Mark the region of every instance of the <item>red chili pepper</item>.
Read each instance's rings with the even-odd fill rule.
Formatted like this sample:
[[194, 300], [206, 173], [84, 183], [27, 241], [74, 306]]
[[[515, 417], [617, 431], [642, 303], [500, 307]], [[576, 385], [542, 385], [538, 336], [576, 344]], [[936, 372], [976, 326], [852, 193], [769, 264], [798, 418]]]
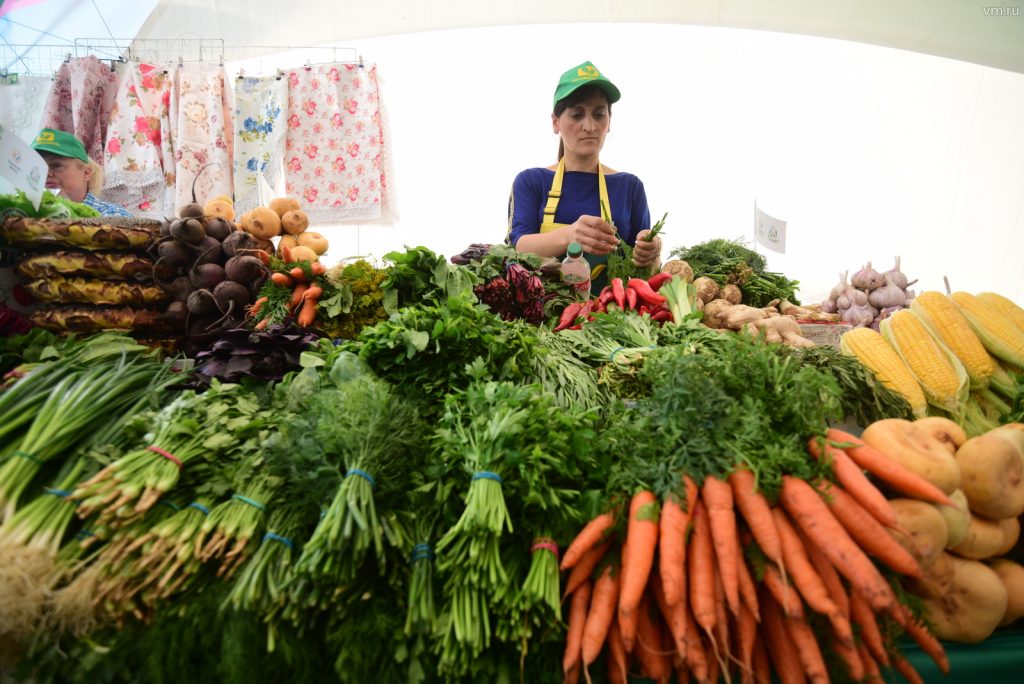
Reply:
[[626, 289], [626, 302], [628, 309], [632, 310], [636, 309], [638, 297], [637, 292], [634, 288], [630, 287]]
[[598, 301], [594, 299], [590, 299], [583, 302], [577, 315], [580, 317], [585, 317], [589, 315]]
[[660, 272], [648, 278], [647, 282], [651, 289], [656, 292], [673, 277], [671, 273], [664, 272]]
[[605, 286], [602, 290], [599, 295], [599, 300], [602, 304], [606, 306], [609, 302], [613, 301], [613, 294], [611, 286]]
[[653, 321], [663, 322], [672, 320], [672, 315], [670, 310], [666, 309], [661, 309], [653, 313], [651, 317]]
[[597, 298], [591, 312], [599, 312], [603, 313], [606, 312], [606, 303]]
[[662, 305], [667, 301], [665, 297], [652, 290], [650, 286], [646, 280], [639, 278], [630, 278], [628, 282], [629, 288], [637, 293], [637, 294], [645, 303], [656, 305]]
[[617, 277], [611, 280], [611, 285], [613, 296], [615, 302], [621, 310], [625, 310], [625, 292], [623, 283], [621, 279]]
[[566, 306], [561, 314], [558, 325], [552, 330], [556, 332], [568, 328], [575, 320], [579, 314], [582, 303], [578, 302], [573, 302]]

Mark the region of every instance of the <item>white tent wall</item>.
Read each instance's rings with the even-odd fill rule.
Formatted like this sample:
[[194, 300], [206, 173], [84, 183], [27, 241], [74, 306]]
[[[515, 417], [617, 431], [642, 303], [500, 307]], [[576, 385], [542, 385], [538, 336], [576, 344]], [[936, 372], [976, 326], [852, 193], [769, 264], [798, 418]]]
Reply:
[[[473, 242], [497, 242], [504, 238], [508, 190], [516, 171], [553, 162], [557, 141], [549, 126], [550, 96], [560, 71], [589, 58], [623, 90], [602, 159], [612, 167], [636, 172], [644, 180], [655, 219], [668, 210], [666, 251], [715, 237], [751, 237], [754, 199], [767, 212], [790, 222], [787, 255], [768, 253], [769, 267], [801, 280], [803, 301], [820, 301], [845, 269], [856, 270], [867, 261], [886, 271], [898, 253], [917, 290], [942, 288], [945, 275], [954, 289], [996, 290], [1024, 303], [1024, 117], [1024, 75], [1009, 70], [856, 42], [772, 32], [671, 24], [555, 24], [426, 31], [339, 41], [378, 65], [391, 140], [397, 223], [390, 226], [344, 226], [322, 229], [332, 242], [332, 260], [358, 254], [379, 256], [405, 245], [423, 245], [449, 256]], [[189, 35], [224, 38], [227, 44], [296, 43], [278, 35], [272, 16], [263, 21], [266, 30], [243, 37], [199, 13]], [[300, 65], [305, 57], [277, 54], [248, 61], [247, 72]], [[345, 27], [341, 10], [325, 4], [323, 13], [304, 15], [313, 37], [323, 24]], [[396, 25], [408, 26], [409, 18], [395, 16]], [[139, 37], [175, 37], [144, 32]]]

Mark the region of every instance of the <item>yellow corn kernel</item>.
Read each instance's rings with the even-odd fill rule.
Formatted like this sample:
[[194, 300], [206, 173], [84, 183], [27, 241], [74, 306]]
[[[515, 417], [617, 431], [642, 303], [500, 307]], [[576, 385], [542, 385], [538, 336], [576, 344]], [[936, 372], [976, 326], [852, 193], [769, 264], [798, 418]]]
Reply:
[[982, 300], [967, 292], [954, 292], [951, 297], [983, 344], [993, 356], [1015, 366], [1024, 366], [1024, 334], [1010, 319]]
[[923, 391], [916, 379], [890, 344], [875, 330], [865, 327], [860, 327], [845, 333], [839, 341], [843, 353], [854, 356], [867, 368], [872, 371], [882, 384], [903, 397], [909, 404], [915, 416], [923, 417], [927, 410], [927, 401]]
[[922, 321], [931, 333], [944, 344], [962, 363], [970, 378], [972, 387], [979, 389], [987, 387], [996, 369], [997, 365], [954, 302], [941, 292], [935, 291], [925, 291], [912, 300], [910, 308]]
[[1013, 321], [1019, 330], [1024, 334], [1024, 308], [1022, 308], [1009, 299], [997, 293], [989, 292], [981, 292], [976, 295], [979, 300], [990, 306], [998, 312]]
[[928, 402], [956, 416], [961, 416], [968, 394], [968, 376], [963, 366], [951, 352], [929, 332], [921, 320], [910, 310], [901, 310], [881, 321], [880, 326], [882, 335], [893, 347], [918, 381]]

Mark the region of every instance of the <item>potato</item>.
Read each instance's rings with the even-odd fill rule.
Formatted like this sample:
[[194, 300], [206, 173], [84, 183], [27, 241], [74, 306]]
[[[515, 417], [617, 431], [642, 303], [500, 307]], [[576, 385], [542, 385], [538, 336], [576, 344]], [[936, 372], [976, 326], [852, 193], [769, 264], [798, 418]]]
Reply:
[[281, 225], [284, 232], [291, 235], [298, 235], [304, 232], [309, 226], [309, 220], [307, 215], [302, 209], [294, 209], [284, 213], [281, 217]]
[[285, 197], [279, 197], [271, 200], [268, 206], [272, 210], [277, 214], [279, 218], [289, 211], [302, 209], [297, 199]]
[[232, 203], [218, 199], [208, 202], [204, 207], [204, 215], [208, 217], [218, 217], [230, 222], [234, 220], [235, 216], [235, 211]]
[[1005, 626], [1024, 616], [1024, 566], [1007, 559], [998, 559], [991, 562], [989, 566], [997, 575], [1006, 587], [1008, 595], [1008, 605], [1000, 626]]
[[934, 634], [941, 639], [969, 643], [977, 643], [989, 637], [1006, 615], [1009, 599], [1006, 587], [996, 572], [981, 562], [962, 559], [950, 555], [948, 564], [940, 564], [946, 571], [946, 576], [934, 578], [938, 586], [947, 587], [941, 596], [925, 598], [923, 602], [927, 617], [933, 626]]
[[970, 512], [966, 497], [962, 490], [958, 489], [948, 495], [955, 505], [951, 506], [932, 504], [940, 513], [947, 523], [948, 535], [947, 548], [951, 548], [962, 543], [967, 536], [970, 522]]
[[891, 532], [892, 536], [917, 559], [923, 570], [930, 568], [944, 551], [948, 542], [948, 526], [941, 512], [933, 505], [927, 502], [908, 498], [896, 498], [889, 502], [896, 517], [896, 525]]
[[319, 255], [326, 254], [328, 247], [328, 240], [321, 234], [314, 231], [307, 231], [297, 235], [297, 241], [298, 245], [308, 247]]
[[270, 239], [279, 235], [281, 230], [281, 225], [280, 218], [272, 209], [265, 207], [257, 207], [251, 211], [251, 217], [249, 223], [248, 231], [259, 238]]
[[1024, 514], [1024, 432], [1007, 425], [967, 440], [956, 452], [956, 460], [962, 473], [963, 489], [972, 512], [994, 519], [1014, 517]]
[[934, 438], [926, 429], [916, 426], [913, 422], [902, 419], [882, 419], [874, 422], [863, 431], [862, 439], [870, 445], [890, 458], [915, 472], [948, 494], [960, 488], [961, 473], [957, 461], [943, 444]]
[[962, 557], [973, 559], [981, 559], [992, 558], [1007, 552], [1016, 542], [1020, 529], [1019, 523], [1016, 518], [1009, 518], [1001, 520], [991, 520], [972, 513], [966, 538], [959, 544], [951, 548], [953, 552]]
[[294, 261], [304, 261], [313, 262], [318, 261], [319, 257], [311, 248], [299, 245], [291, 250], [292, 257]]

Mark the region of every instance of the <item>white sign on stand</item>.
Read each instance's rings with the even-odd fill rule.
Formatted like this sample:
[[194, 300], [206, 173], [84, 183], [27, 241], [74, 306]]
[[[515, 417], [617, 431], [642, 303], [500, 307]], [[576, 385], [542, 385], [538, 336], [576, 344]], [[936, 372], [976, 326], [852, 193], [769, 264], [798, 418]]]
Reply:
[[755, 200], [754, 213], [754, 225], [756, 242], [773, 251], [785, 254], [786, 248], [786, 222], [770, 216], [759, 209]]
[[37, 210], [40, 205], [48, 171], [47, 164], [40, 155], [19, 137], [0, 125], [0, 175], [12, 189], [23, 191]]

